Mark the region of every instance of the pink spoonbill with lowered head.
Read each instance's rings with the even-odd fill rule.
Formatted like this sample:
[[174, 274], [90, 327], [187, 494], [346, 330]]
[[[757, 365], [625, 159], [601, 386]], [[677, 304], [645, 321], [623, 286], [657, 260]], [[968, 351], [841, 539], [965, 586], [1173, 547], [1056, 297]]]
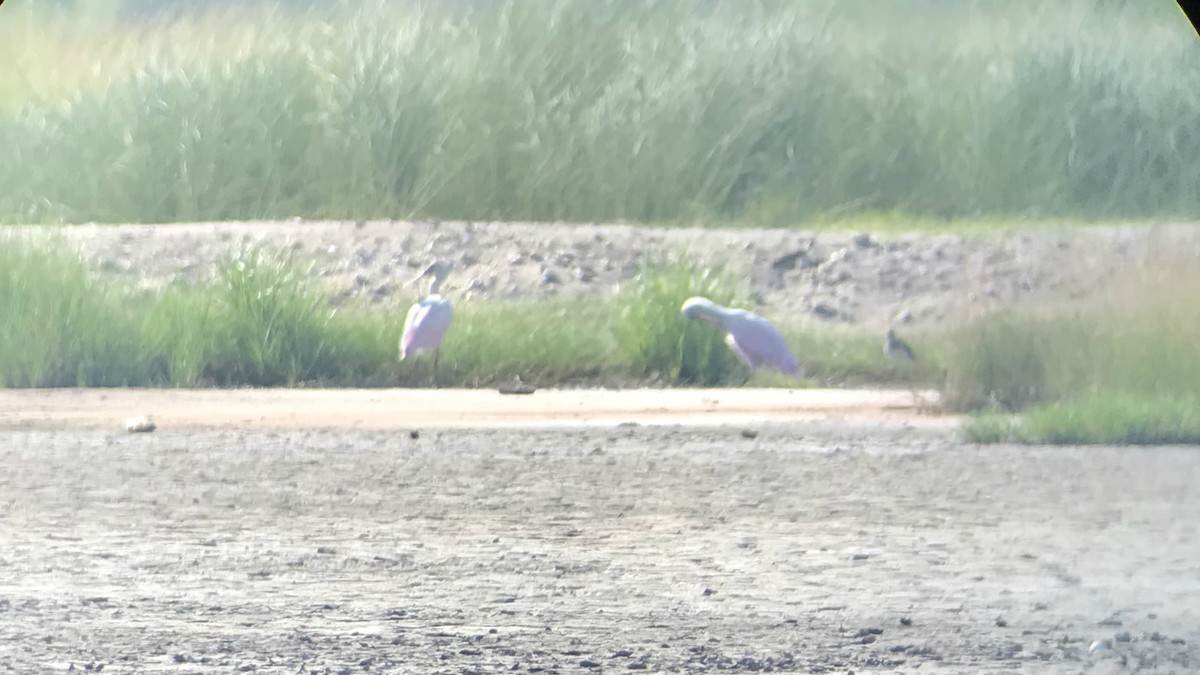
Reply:
[[726, 343], [749, 369], [771, 368], [791, 376], [802, 377], [802, 368], [788, 347], [783, 337], [774, 326], [760, 316], [746, 310], [723, 307], [704, 297], [691, 297], [682, 304], [682, 313], [686, 318], [707, 321], [726, 333]]
[[422, 273], [405, 284], [405, 286], [415, 283], [428, 276], [432, 277], [428, 296], [413, 305], [407, 314], [400, 343], [400, 357], [402, 361], [422, 351], [433, 351], [433, 386], [437, 386], [437, 372], [441, 345], [452, 321], [453, 311], [450, 301], [439, 294], [439, 290], [452, 268], [452, 263], [438, 261], [429, 265]]

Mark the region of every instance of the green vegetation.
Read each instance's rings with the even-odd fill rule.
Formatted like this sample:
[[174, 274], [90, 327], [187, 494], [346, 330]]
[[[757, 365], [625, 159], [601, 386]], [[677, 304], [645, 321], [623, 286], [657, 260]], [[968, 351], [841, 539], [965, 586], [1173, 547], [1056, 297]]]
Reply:
[[[952, 338], [945, 354], [948, 371], [946, 394], [951, 405], [960, 410], [992, 410], [968, 422], [966, 436], [977, 442], [1013, 441], [1059, 443], [1200, 443], [1200, 354], [1194, 337], [1200, 334], [1200, 260], [1175, 263], [1126, 285], [1112, 288], [1106, 302], [1067, 313], [1032, 316], [997, 315], [971, 325]], [[1023, 411], [1016, 419], [1001, 411]]]
[[161, 23], [125, 23], [116, 1], [80, 0], [72, 12], [35, 0], [9, 0], [0, 11], [0, 145], [0, 222], [148, 222], [293, 217], [403, 217], [785, 225], [883, 217], [922, 224], [966, 217], [987, 222], [1003, 216], [1104, 219], [1200, 215], [1200, 68], [1194, 35], [1172, 2], [868, 0], [441, 1], [398, 0], [300, 9], [266, 5], [226, 6]]
[[[268, 386], [310, 384], [337, 386], [426, 386], [432, 373], [421, 361], [398, 362], [398, 345], [404, 313], [383, 314], [355, 307], [335, 312], [292, 262], [254, 250], [243, 251], [225, 264], [218, 279], [196, 287], [176, 285], [155, 293], [129, 291], [89, 274], [81, 262], [61, 253], [11, 246], [0, 250], [0, 336], [6, 347], [0, 354], [0, 385], [12, 387], [99, 386]], [[444, 346], [443, 384], [477, 386], [522, 376], [529, 381], [551, 384], [623, 375], [606, 328], [609, 309], [578, 303], [552, 305], [463, 305], [456, 310], [455, 324]]]
[[155, 365], [140, 358], [136, 318], [125, 307], [119, 294], [90, 276], [80, 263], [41, 251], [17, 251], [7, 246], [0, 249], [0, 360], [0, 380], [7, 386], [71, 385], [75, 384], [118, 385], [134, 381], [146, 381], [154, 377]]
[[964, 427], [964, 435], [969, 442], [984, 443], [1007, 442], [1049, 444], [1200, 444], [1200, 397], [1105, 395], [1039, 407], [1018, 418], [992, 413], [969, 418]]
[[[404, 316], [403, 306], [389, 313], [354, 305], [336, 310], [291, 260], [252, 249], [243, 250], [226, 262], [215, 280], [194, 286], [178, 283], [156, 292], [125, 289], [109, 278], [92, 275], [77, 257], [8, 240], [0, 254], [0, 387], [106, 386], [429, 386], [432, 373], [428, 357], [399, 363], [397, 349]], [[440, 382], [444, 386], [487, 386], [519, 376], [540, 386], [654, 382], [695, 385], [744, 384], [748, 375], [712, 327], [683, 319], [678, 310], [684, 298], [699, 292], [724, 301], [717, 275], [679, 262], [648, 268], [617, 296], [539, 303], [457, 303], [454, 322], [443, 347]], [[837, 339], [818, 340], [784, 327], [790, 338], [805, 346], [804, 363], [824, 383], [833, 384], [889, 371], [877, 347], [866, 352], [866, 338], [854, 336], [856, 348], [846, 350]], [[756, 384], [796, 386], [796, 381], [759, 375]]]
[[710, 385], [747, 380], [749, 375], [724, 342], [724, 334], [707, 324], [686, 319], [679, 313], [683, 302], [692, 296], [704, 296], [721, 305], [734, 305], [733, 283], [728, 277], [708, 270], [699, 270], [681, 257], [673, 263], [646, 265], [619, 297], [612, 323], [621, 352], [637, 375], [672, 382], [701, 385]]

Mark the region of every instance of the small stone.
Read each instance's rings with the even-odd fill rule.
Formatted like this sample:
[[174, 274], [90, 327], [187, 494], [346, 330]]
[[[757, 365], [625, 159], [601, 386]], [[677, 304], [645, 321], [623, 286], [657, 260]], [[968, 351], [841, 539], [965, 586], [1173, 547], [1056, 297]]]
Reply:
[[878, 245], [873, 236], [869, 233], [859, 233], [853, 239], [853, 243], [859, 248], [872, 248]]
[[597, 668], [602, 667], [600, 663], [593, 661], [589, 659], [584, 659], [579, 662], [579, 666], [586, 668]]
[[332, 547], [328, 546], [320, 546], [316, 549], [318, 554], [327, 555], [331, 555], [336, 553], [336, 549]]
[[807, 251], [793, 251], [776, 259], [771, 263], [771, 267], [778, 271], [789, 271], [797, 268], [804, 269], [809, 269], [817, 266], [819, 264], [810, 257]]
[[1132, 635], [1128, 631], [1124, 631], [1115, 635], [1114, 638], [1117, 642], [1132, 642]]
[[750, 429], [743, 429], [740, 433], [743, 438], [752, 439], [756, 438], [759, 434], [758, 430]]
[[156, 425], [148, 414], [144, 416], [132, 417], [125, 420], [124, 425], [125, 430], [129, 433], [148, 433], [156, 430]]
[[540, 284], [544, 286], [551, 285], [556, 285], [560, 283], [560, 277], [552, 270], [547, 269], [543, 274], [540, 280]]
[[913, 625], [912, 619], [908, 617], [903, 617], [898, 620], [901, 626], [909, 627]]
[[826, 319], [832, 319], [838, 317], [838, 310], [826, 302], [819, 302], [812, 308], [812, 313], [819, 318]]
[[420, 438], [420, 434], [419, 431], [414, 430], [409, 432], [409, 435], [410, 439], [416, 440]]

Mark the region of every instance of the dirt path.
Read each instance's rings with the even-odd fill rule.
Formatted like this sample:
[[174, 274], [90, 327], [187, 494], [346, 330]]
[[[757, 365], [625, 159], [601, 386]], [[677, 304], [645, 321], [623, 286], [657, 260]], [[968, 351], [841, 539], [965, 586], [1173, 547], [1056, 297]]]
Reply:
[[[568, 429], [454, 429], [427, 421], [419, 435], [382, 431], [287, 431], [261, 420], [283, 421], [283, 404], [267, 415], [253, 399], [273, 392], [208, 392], [197, 400], [174, 392], [141, 392], [199, 417], [223, 394], [236, 413], [208, 431], [165, 427], [155, 434], [127, 435], [97, 416], [70, 418], [65, 402], [94, 416], [97, 392], [26, 393], [43, 415], [36, 431], [12, 430], [14, 392], [3, 392], [0, 463], [0, 671], [139, 673], [465, 673], [684, 672], [1193, 673], [1200, 669], [1200, 453], [1194, 448], [977, 448], [958, 445], [950, 427], [876, 418], [869, 424], [823, 416], [759, 419], [752, 439], [738, 426], [585, 426]], [[335, 400], [320, 392], [296, 392], [300, 421]], [[669, 412], [696, 405], [696, 392], [653, 392]], [[353, 400], [410, 401], [397, 392], [336, 392]], [[1112, 649], [1088, 653], [1094, 640], [1111, 640]], [[635, 392], [621, 411], [644, 408]], [[532, 405], [536, 396], [500, 404]]]
[[733, 389], [541, 390], [528, 395], [503, 395], [494, 390], [460, 389], [312, 389], [179, 390], [175, 389], [51, 389], [47, 390], [0, 390], [0, 429], [120, 429], [126, 418], [149, 415], [162, 430], [389, 430], [613, 425], [622, 424], [686, 424], [691, 426], [813, 419], [871, 419], [879, 422], [950, 426], [955, 418], [920, 415], [921, 407], [937, 400], [937, 392], [821, 389]]

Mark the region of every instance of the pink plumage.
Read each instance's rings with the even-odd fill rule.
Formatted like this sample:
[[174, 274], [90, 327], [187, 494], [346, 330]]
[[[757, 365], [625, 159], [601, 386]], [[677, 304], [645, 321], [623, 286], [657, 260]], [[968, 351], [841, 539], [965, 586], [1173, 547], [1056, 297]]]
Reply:
[[401, 360], [420, 351], [438, 350], [451, 324], [453, 313], [450, 303], [439, 296], [432, 296], [412, 306], [407, 315], [401, 340]]
[[689, 298], [681, 308], [685, 317], [710, 322], [726, 333], [726, 342], [733, 352], [751, 369], [770, 368], [792, 376], [802, 376], [802, 368], [777, 329], [763, 318], [749, 311], [722, 307], [704, 297]]
[[437, 387], [437, 376], [441, 345], [452, 322], [453, 314], [451, 302], [437, 293], [452, 267], [450, 263], [435, 262], [409, 283], [413, 283], [426, 276], [433, 276], [428, 296], [411, 307], [406, 317], [400, 342], [400, 357], [402, 361], [422, 351], [433, 351], [433, 385]]

